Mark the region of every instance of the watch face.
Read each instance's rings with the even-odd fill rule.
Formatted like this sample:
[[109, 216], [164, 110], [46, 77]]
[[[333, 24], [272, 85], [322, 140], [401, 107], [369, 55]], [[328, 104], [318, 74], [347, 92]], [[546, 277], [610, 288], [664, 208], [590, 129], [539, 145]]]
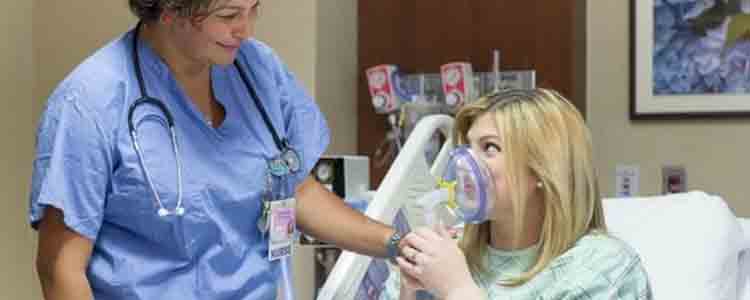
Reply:
[[331, 181], [333, 173], [333, 168], [330, 163], [325, 162], [321, 162], [316, 169], [315, 175], [319, 181], [324, 183], [328, 183]]
[[387, 245], [388, 254], [391, 258], [392, 257], [398, 256], [400, 251], [399, 244], [402, 238], [402, 234], [397, 231], [390, 237], [390, 239]]

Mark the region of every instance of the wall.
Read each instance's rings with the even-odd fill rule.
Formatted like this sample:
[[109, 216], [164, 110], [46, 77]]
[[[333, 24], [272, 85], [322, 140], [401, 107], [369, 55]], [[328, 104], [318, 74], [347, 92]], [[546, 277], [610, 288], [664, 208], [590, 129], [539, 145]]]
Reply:
[[0, 174], [0, 191], [3, 199], [0, 203], [0, 210], [4, 213], [0, 221], [2, 232], [0, 237], [0, 299], [29, 299], [38, 298], [39, 294], [35, 293], [36, 281], [32, 271], [33, 252], [28, 249], [33, 244], [32, 235], [26, 224], [27, 197], [29, 188], [30, 167], [32, 159], [33, 129], [32, 121], [29, 117], [32, 113], [33, 65], [32, 22], [32, 1], [13, 1], [5, 4], [0, 13], [0, 35], [3, 39], [0, 49], [0, 70], [7, 73], [0, 77], [0, 96], [4, 109], [0, 111], [0, 133], [4, 141], [0, 151], [0, 168], [5, 171]]
[[314, 47], [317, 36], [317, 26], [316, 22], [317, 8], [315, 1], [285, 1], [263, 1], [260, 10], [260, 16], [257, 26], [256, 38], [266, 43], [274, 49], [311, 94], [315, 95], [315, 87], [314, 80], [316, 67], [315, 63], [317, 49]]
[[[573, 100], [577, 107], [585, 108], [584, 98], [575, 94], [581, 91], [579, 81], [584, 80], [581, 64], [576, 62], [580, 47], [586, 47], [582, 39], [574, 30], [582, 25], [579, 19], [583, 18], [581, 0], [546, 1], [542, 0], [512, 1], [483, 0], [465, 1], [444, 1], [424, 0], [418, 1], [384, 0], [379, 1], [359, 0], [359, 56], [358, 97], [360, 105], [358, 109], [359, 152], [373, 157], [389, 129], [384, 115], [375, 113], [372, 107], [367, 82], [364, 73], [367, 68], [381, 64], [396, 64], [403, 73], [437, 73], [442, 64], [458, 61], [470, 61], [475, 72], [492, 71], [492, 54], [494, 50], [501, 50], [501, 70], [536, 70], [537, 85], [556, 89]], [[373, 159], [371, 163], [371, 184], [377, 186], [390, 167], [391, 161], [380, 164]]]
[[315, 45], [316, 53], [316, 99], [327, 118], [332, 131], [332, 139], [331, 144], [327, 152], [338, 154], [357, 154], [357, 79], [359, 75], [357, 67], [357, 47], [358, 43], [357, 30], [357, 1], [349, 0], [322, 0], [317, 2], [317, 37]]
[[263, 1], [258, 27], [257, 38], [270, 45], [279, 55], [315, 99], [326, 117], [331, 130], [332, 140], [326, 153], [333, 154], [356, 154], [356, 148], [356, 68], [356, 2], [343, 0], [324, 0], [319, 1]]
[[653, 195], [661, 192], [661, 166], [667, 164], [680, 164], [686, 167], [688, 189], [704, 191], [721, 195], [739, 216], [750, 217], [750, 200], [746, 185], [750, 163], [747, 157], [750, 149], [750, 120], [702, 120], [647, 122], [631, 122], [628, 117], [629, 93], [629, 29], [629, 1], [615, 0], [588, 1], [587, 14], [588, 47], [587, 72], [587, 99], [590, 125], [593, 131], [594, 147], [597, 154], [596, 165], [600, 173], [602, 190], [606, 196], [614, 195], [614, 180], [615, 165], [621, 163], [640, 165], [640, 195]]
[[35, 105], [34, 115], [35, 121], [43, 107], [47, 98], [58, 82], [95, 49], [103, 45], [134, 25], [135, 18], [131, 16], [126, 1], [51, 1], [35, 0], [34, 15], [34, 42], [36, 78], [36, 83], [34, 91]]

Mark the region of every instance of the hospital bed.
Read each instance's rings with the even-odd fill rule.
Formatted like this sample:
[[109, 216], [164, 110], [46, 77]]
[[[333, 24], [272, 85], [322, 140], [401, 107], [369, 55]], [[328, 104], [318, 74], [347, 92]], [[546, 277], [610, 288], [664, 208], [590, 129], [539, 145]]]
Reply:
[[[697, 191], [687, 193], [662, 196], [621, 199], [603, 199], [608, 228], [611, 234], [629, 243], [639, 254], [650, 279], [655, 299], [685, 299], [750, 300], [750, 219], [737, 218], [719, 196]], [[449, 158], [453, 120], [449, 115], [434, 115], [423, 118], [413, 130], [373, 197], [366, 211], [367, 216], [403, 228], [424, 226], [424, 209], [418, 205], [416, 199], [435, 188], [436, 182], [435, 178], [441, 174]], [[397, 270], [386, 261], [343, 251], [318, 294], [317, 300], [361, 300], [377, 298], [389, 273]], [[438, 130], [448, 139], [431, 166], [427, 162], [423, 152], [430, 138]]]

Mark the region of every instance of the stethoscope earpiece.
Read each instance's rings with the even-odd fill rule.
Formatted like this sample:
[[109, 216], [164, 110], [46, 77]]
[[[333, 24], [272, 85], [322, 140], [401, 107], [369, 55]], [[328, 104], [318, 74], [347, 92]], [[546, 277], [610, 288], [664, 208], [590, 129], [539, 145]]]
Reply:
[[158, 209], [157, 213], [159, 217], [166, 217], [170, 215], [182, 216], [185, 214], [185, 210], [184, 207], [176, 207], [174, 211], [172, 212], [171, 212], [165, 208], [162, 208]]

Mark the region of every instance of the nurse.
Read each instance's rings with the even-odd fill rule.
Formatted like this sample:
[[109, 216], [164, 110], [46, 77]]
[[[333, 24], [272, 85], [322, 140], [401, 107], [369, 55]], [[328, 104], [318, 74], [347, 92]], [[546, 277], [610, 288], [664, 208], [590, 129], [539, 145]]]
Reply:
[[138, 25], [94, 53], [70, 73], [51, 94], [38, 128], [30, 204], [30, 224], [39, 231], [37, 267], [46, 299], [275, 299], [282, 263], [289, 254], [293, 225], [318, 239], [332, 242], [345, 249], [379, 257], [395, 256], [400, 236], [391, 228], [371, 220], [347, 206], [308, 175], [329, 142], [329, 131], [321, 111], [271, 48], [252, 38], [260, 6], [259, 0], [129, 0], [130, 9], [139, 19]]

